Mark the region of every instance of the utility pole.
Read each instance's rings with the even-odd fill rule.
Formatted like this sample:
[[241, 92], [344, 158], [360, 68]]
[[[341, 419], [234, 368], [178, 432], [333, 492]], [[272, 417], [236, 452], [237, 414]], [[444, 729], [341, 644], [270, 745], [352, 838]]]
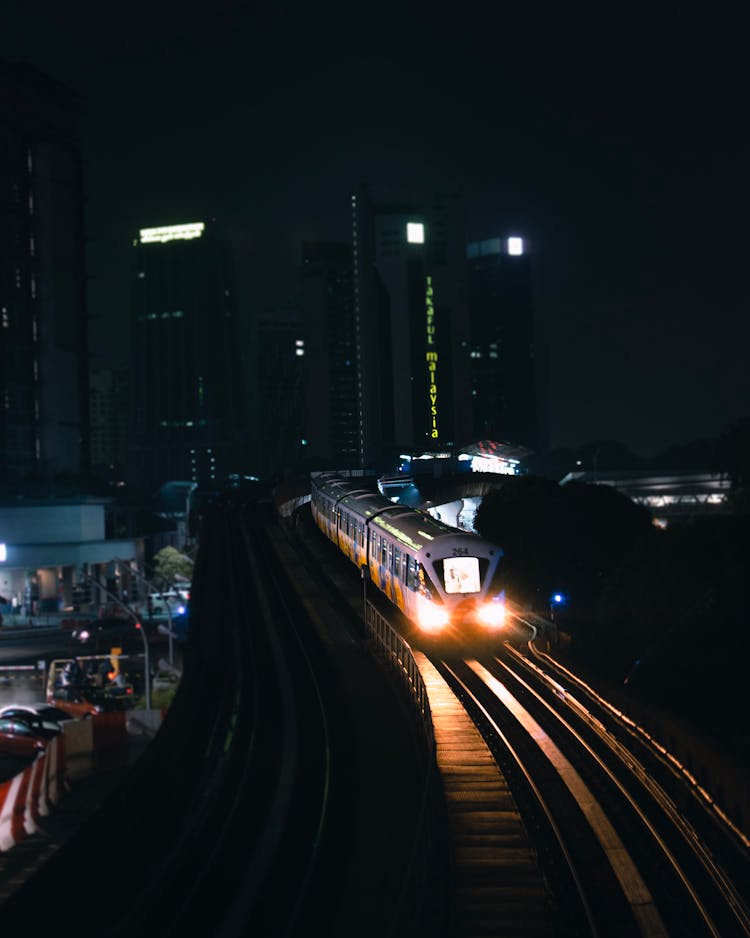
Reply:
[[[168, 600], [164, 595], [163, 591], [159, 590], [136, 569], [129, 567], [131, 573], [148, 588], [151, 592], [158, 593], [164, 601], [168, 620], [168, 659], [170, 666], [174, 665], [173, 639], [174, 637], [172, 615]], [[117, 565], [126, 563], [119, 558], [114, 558], [114, 561]]]

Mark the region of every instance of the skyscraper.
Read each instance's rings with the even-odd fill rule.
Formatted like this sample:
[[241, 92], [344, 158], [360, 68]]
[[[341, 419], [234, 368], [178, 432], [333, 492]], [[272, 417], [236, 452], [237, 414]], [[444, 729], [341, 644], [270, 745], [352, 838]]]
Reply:
[[389, 468], [400, 450], [443, 450], [469, 438], [471, 424], [468, 366], [469, 323], [465, 290], [465, 238], [459, 208], [455, 198], [414, 192], [373, 194], [364, 187], [352, 198], [356, 325], [360, 383], [357, 403], [359, 414], [359, 457], [362, 465]]
[[185, 481], [212, 485], [234, 471], [243, 471], [246, 456], [247, 422], [244, 385], [242, 378], [234, 278], [230, 256], [214, 221], [141, 229], [135, 240], [135, 299], [132, 335], [132, 426], [130, 482], [153, 492], [167, 481]]
[[306, 439], [305, 432], [305, 402], [303, 368], [305, 356], [305, 342], [302, 318], [296, 313], [278, 313], [261, 317], [257, 324], [257, 368], [259, 463], [262, 474], [267, 478], [280, 478], [300, 465], [305, 456]]
[[85, 294], [82, 167], [78, 135], [79, 105], [74, 92], [27, 65], [0, 62], [0, 480], [49, 479], [59, 474], [77, 475], [88, 470], [87, 320]]
[[307, 441], [307, 458], [321, 464], [350, 468], [359, 465], [359, 435], [357, 401], [357, 354], [355, 335], [352, 245], [326, 242], [305, 242], [302, 246], [299, 299], [301, 312], [305, 323], [305, 343], [302, 363], [305, 386], [305, 437]]
[[91, 460], [92, 471], [99, 477], [112, 481], [121, 480], [124, 472], [125, 456], [129, 430], [129, 374], [125, 369], [100, 368], [90, 371], [90, 418]]
[[471, 335], [469, 353], [470, 364], [473, 438], [516, 443], [537, 451], [541, 445], [539, 403], [538, 399], [531, 270], [531, 253], [521, 237], [497, 238], [467, 244], [467, 272]]

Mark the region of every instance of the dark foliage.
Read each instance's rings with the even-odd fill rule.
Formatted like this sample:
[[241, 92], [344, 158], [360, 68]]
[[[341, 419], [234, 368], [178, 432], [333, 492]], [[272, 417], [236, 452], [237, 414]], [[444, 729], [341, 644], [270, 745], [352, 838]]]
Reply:
[[477, 512], [476, 527], [481, 534], [504, 549], [503, 571], [508, 598], [523, 607], [542, 612], [547, 611], [551, 594], [558, 590], [566, 596], [565, 617], [581, 621], [589, 617], [607, 579], [625, 553], [638, 538], [650, 530], [650, 514], [611, 487], [574, 482], [562, 486], [541, 477], [528, 475], [511, 478], [499, 489], [486, 495]]
[[708, 732], [733, 734], [735, 739], [746, 738], [745, 663], [750, 652], [750, 615], [748, 611], [747, 584], [750, 580], [750, 520], [745, 516], [707, 518], [682, 527], [654, 532], [631, 552], [612, 578], [602, 599], [591, 644], [600, 663], [634, 692], [668, 709], [677, 710]]

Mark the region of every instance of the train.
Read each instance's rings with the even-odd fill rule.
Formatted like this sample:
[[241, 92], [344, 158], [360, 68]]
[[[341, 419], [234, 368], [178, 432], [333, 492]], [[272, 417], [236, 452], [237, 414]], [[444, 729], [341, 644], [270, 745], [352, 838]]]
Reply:
[[427, 638], [493, 638], [504, 629], [506, 618], [505, 598], [498, 579], [498, 571], [503, 552], [500, 547], [475, 534], [449, 526], [423, 510], [405, 507], [378, 493], [357, 486], [354, 480], [337, 475], [324, 473], [312, 477], [310, 502], [312, 518], [319, 529], [407, 619], [418, 633]]

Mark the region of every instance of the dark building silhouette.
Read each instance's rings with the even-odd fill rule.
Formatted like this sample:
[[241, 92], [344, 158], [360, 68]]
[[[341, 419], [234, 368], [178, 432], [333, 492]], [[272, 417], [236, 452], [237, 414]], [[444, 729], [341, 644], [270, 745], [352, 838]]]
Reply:
[[373, 193], [363, 186], [352, 199], [356, 326], [360, 383], [358, 401], [360, 431], [359, 458], [362, 465], [389, 468], [399, 453], [416, 449], [446, 450], [471, 436], [471, 421], [468, 369], [469, 326], [465, 285], [465, 239], [459, 203], [452, 197], [415, 192]]
[[82, 168], [78, 129], [80, 109], [76, 95], [62, 84], [23, 64], [0, 62], [0, 480], [51, 479], [60, 474], [75, 476], [88, 472], [88, 341], [85, 287]]
[[307, 440], [307, 458], [320, 465], [332, 465], [350, 468], [359, 465], [359, 417], [357, 405], [358, 377], [355, 332], [352, 247], [347, 244], [320, 242], [305, 242], [302, 246], [299, 299], [304, 325], [305, 344], [302, 362], [305, 390], [304, 436]]
[[123, 480], [129, 430], [129, 412], [130, 390], [129, 373], [126, 369], [100, 368], [91, 370], [89, 379], [90, 447], [92, 472], [98, 477], [113, 482]]
[[260, 316], [257, 325], [257, 424], [259, 439], [259, 460], [261, 476], [271, 479], [281, 478], [301, 466], [306, 457], [307, 440], [305, 433], [304, 378], [303, 371], [306, 347], [302, 317], [295, 313], [280, 314]]
[[531, 257], [523, 238], [497, 238], [467, 244], [467, 275], [471, 333], [469, 353], [471, 381], [472, 434], [475, 439], [491, 439], [507, 441], [535, 450], [542, 446], [538, 395], [533, 310]]
[[132, 330], [132, 424], [128, 481], [150, 495], [167, 481], [187, 481], [209, 486], [246, 467], [247, 411], [242, 374], [233, 266], [230, 255], [214, 221], [142, 229], [134, 241], [135, 269], [135, 297]]

